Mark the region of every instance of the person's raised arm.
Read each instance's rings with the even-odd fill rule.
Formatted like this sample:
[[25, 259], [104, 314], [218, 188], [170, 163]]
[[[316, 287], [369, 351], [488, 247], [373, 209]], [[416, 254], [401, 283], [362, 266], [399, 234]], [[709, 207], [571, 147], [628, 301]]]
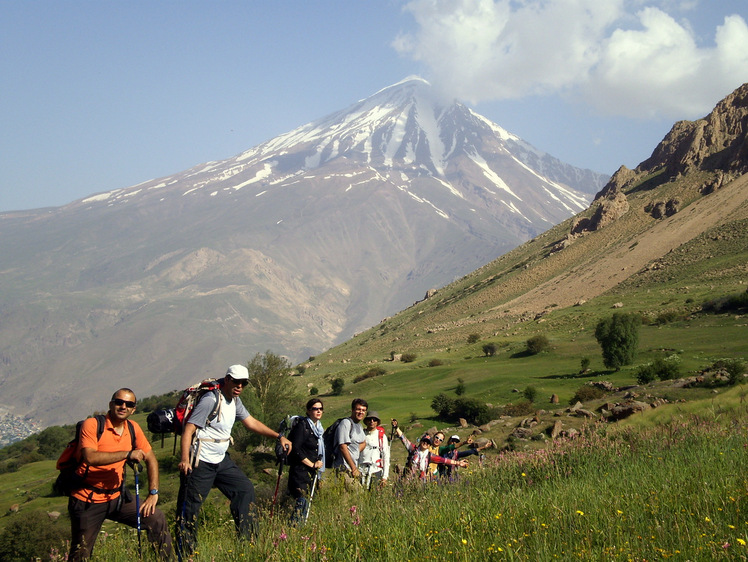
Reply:
[[292, 449], [292, 443], [285, 437], [281, 436], [278, 432], [273, 430], [257, 419], [249, 415], [241, 421], [242, 423], [248, 430], [263, 436], [269, 437], [275, 439], [279, 439], [281, 445], [288, 454]]

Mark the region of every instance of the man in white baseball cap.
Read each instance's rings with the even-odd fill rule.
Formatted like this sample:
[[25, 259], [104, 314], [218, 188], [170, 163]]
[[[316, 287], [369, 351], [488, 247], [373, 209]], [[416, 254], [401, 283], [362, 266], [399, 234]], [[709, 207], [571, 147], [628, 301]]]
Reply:
[[[197, 544], [196, 521], [201, 505], [215, 485], [230, 501], [230, 509], [238, 535], [242, 538], [251, 539], [256, 531], [251, 507], [255, 499], [254, 485], [227, 454], [234, 422], [239, 420], [249, 431], [278, 440], [288, 453], [291, 449], [290, 441], [250, 415], [240, 399], [240, 395], [249, 382], [249, 373], [245, 366], [236, 364], [229, 367], [220, 386], [220, 393], [205, 393], [194, 408], [184, 428], [181, 441], [180, 484], [176, 514], [176, 533], [180, 559], [190, 558]], [[220, 401], [217, 415], [209, 420], [216, 404], [216, 400]]]

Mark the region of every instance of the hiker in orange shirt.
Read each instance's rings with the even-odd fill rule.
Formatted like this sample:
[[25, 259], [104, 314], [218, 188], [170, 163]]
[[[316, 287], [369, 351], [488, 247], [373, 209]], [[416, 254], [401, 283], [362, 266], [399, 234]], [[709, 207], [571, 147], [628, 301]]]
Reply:
[[138, 424], [128, 419], [135, 412], [136, 398], [132, 390], [123, 387], [113, 394], [101, 436], [97, 435], [97, 418], [88, 418], [82, 423], [78, 448], [81, 464], [76, 473], [82, 478], [82, 486], [71, 493], [68, 505], [71, 522], [72, 537], [71, 548], [68, 560], [76, 561], [90, 558], [96, 538], [104, 520], [108, 519], [134, 527], [138, 525], [137, 502], [133, 500], [125, 486], [124, 478], [125, 462], [139, 463], [144, 462], [148, 471], [149, 493], [147, 499], [140, 506], [140, 526], [147, 531], [149, 541], [154, 547], [160, 559], [173, 559], [172, 541], [163, 512], [157, 508], [159, 479], [158, 464], [149, 442]]

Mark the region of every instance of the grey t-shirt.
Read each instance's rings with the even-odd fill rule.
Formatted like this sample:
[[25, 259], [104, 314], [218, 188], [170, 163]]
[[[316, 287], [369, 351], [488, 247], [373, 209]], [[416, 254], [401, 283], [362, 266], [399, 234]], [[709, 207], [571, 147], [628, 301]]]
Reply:
[[202, 440], [199, 450], [199, 460], [215, 464], [219, 463], [224, 457], [229, 446], [229, 440], [231, 436], [231, 430], [235, 421], [242, 421], [248, 417], [249, 413], [239, 398], [234, 398], [228, 402], [220, 391], [218, 397], [221, 402], [217, 417], [206, 426], [207, 418], [212, 411], [215, 404], [215, 395], [211, 393], [203, 396], [193, 410], [187, 421], [199, 427], [196, 433], [196, 440], [193, 444], [193, 448], [197, 447], [198, 441]]
[[[338, 445], [346, 443], [355, 467], [358, 463], [360, 448], [360, 444], [364, 442], [366, 438], [365, 432], [361, 424], [355, 422], [350, 418], [344, 418], [337, 427], [335, 442]], [[338, 454], [335, 459], [332, 467], [336, 468], [342, 467], [351, 470], [342, 454]]]

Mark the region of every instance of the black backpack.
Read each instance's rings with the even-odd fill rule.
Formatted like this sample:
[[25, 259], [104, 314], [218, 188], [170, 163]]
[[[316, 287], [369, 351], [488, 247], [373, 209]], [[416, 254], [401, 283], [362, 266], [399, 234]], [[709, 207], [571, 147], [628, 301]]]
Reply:
[[[280, 422], [278, 429], [279, 436], [287, 437], [290, 432], [300, 421], [304, 419], [304, 416], [294, 415], [288, 415]], [[281, 463], [287, 463], [287, 454], [285, 449], [281, 446], [279, 438], [277, 439], [275, 445], [276, 462]]]
[[[89, 465], [87, 465], [83, 475], [77, 475], [77, 469], [83, 463], [76, 455], [80, 437], [81, 427], [85, 419], [77, 422], [74, 438], [68, 443], [58, 459], [56, 467], [60, 472], [52, 488], [54, 495], [70, 496], [73, 491], [86, 488], [101, 493], [111, 493], [117, 490], [104, 490], [88, 485], [86, 481]], [[101, 437], [105, 428], [106, 415], [100, 414], [95, 416], [97, 423], [97, 442]], [[136, 448], [134, 427], [131, 421], [127, 420], [128, 427], [131, 438], [131, 451]], [[123, 473], [123, 487], [125, 479]]]
[[338, 456], [336, 437], [337, 430], [342, 420], [347, 419], [348, 418], [339, 418], [323, 432], [323, 439], [325, 450], [325, 467], [329, 469], [332, 468], [335, 461]]

